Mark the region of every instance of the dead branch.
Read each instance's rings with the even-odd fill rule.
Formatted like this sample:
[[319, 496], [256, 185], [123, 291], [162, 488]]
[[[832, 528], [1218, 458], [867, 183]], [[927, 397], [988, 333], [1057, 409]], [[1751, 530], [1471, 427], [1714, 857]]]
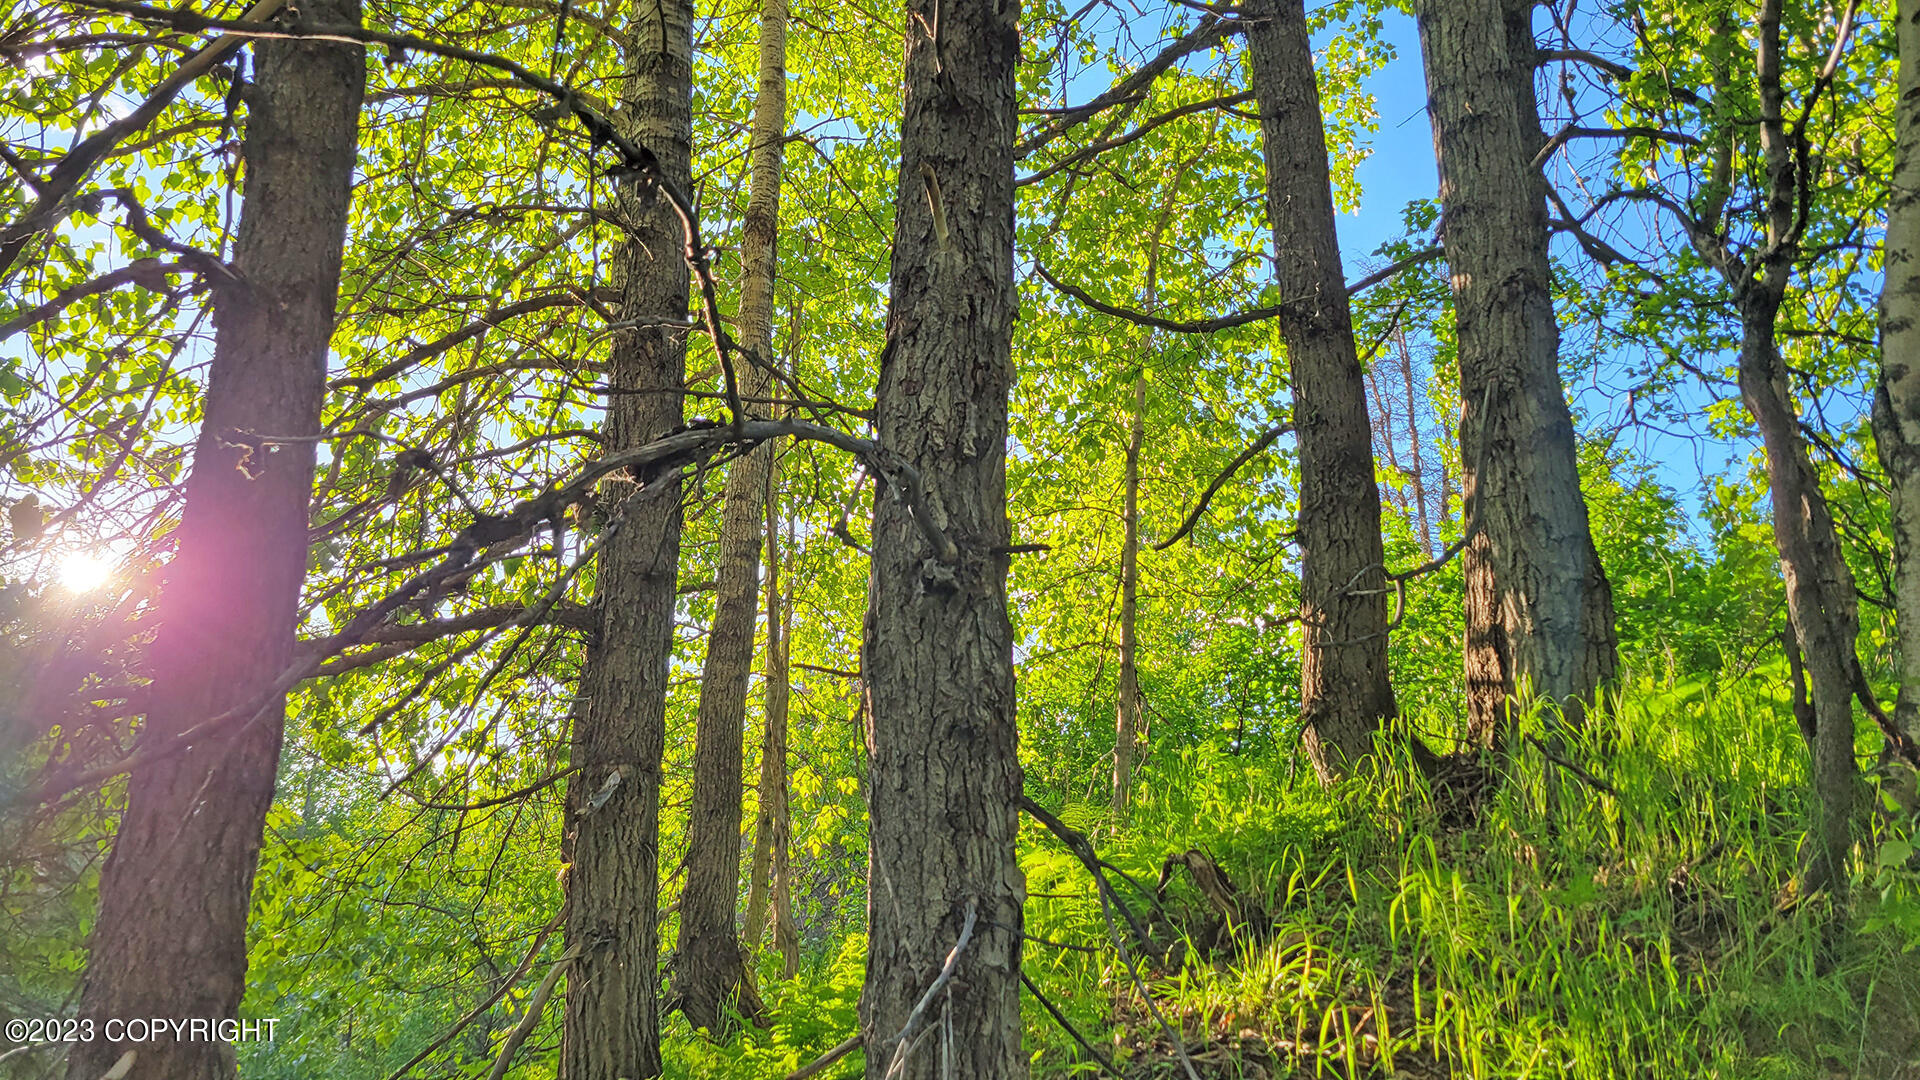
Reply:
[[500, 1052], [488, 1076], [488, 1080], [502, 1080], [510, 1066], [515, 1053], [537, 1024], [546, 1003], [556, 986], [568, 963], [580, 955], [580, 946], [576, 945], [553, 963], [546, 976], [530, 997], [520, 1021], [504, 1041]]
[[826, 1052], [813, 1061], [788, 1075], [784, 1080], [806, 1080], [819, 1074], [844, 1057], [863, 1045], [863, 1037], [857, 1033]]
[[1620, 794], [1617, 788], [1552, 750], [1541, 740], [1530, 733], [1525, 737], [1549, 762], [1567, 771], [1595, 790], [1618, 798]]
[[484, 1014], [516, 985], [530, 969], [548, 938], [563, 922], [567, 909], [564, 903], [561, 910], [540, 932], [518, 966], [503, 981], [495, 992], [458, 1020], [450, 1029], [388, 1076], [385, 1080], [401, 1080], [410, 1070], [449, 1042], [477, 1018]]
[[1121, 1080], [1126, 1080], [1109, 1059], [1093, 1046], [1087, 1039], [1065, 1016], [1062, 1012], [1037, 986], [1026, 973], [1021, 971], [1021, 982], [1050, 1015], [1075, 1041], [1090, 1058], [1107, 1074]]
[[1110, 896], [1128, 923], [1136, 939], [1152, 950], [1158, 951], [1145, 926], [1113, 889], [1105, 874], [1107, 864], [1101, 859], [1085, 834], [1068, 826], [1057, 817], [1023, 793], [1018, 800], [1018, 807], [1045, 827], [1064, 843], [1094, 877], [1098, 894], [1105, 900]]
[[969, 900], [961, 930], [955, 944], [947, 956], [939, 973], [915, 1005], [902, 1028], [889, 1042], [896, 1048], [886, 1073], [886, 1080], [892, 1080], [906, 1067], [918, 1034], [925, 1023], [927, 1011], [936, 996], [952, 979], [956, 971], [961, 954], [970, 942], [977, 922], [977, 901]]

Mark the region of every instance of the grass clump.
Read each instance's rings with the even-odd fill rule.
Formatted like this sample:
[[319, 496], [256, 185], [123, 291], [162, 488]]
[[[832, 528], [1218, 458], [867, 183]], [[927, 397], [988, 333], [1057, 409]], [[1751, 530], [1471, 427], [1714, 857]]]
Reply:
[[[1186, 1076], [1173, 1031], [1201, 1077], [1426, 1076], [1607, 1078], [1920, 1077], [1920, 928], [1907, 820], [1882, 810], [1863, 825], [1851, 894], [1792, 902], [1790, 887], [1802, 834], [1803, 750], [1790, 723], [1748, 690], [1641, 683], [1626, 687], [1562, 757], [1588, 776], [1548, 761], [1529, 743], [1465, 822], [1451, 794], [1402, 760], [1380, 760], [1370, 774], [1325, 791], [1278, 760], [1195, 751], [1157, 761], [1124, 822], [1096, 805], [1069, 806], [1062, 818], [1093, 835], [1121, 893], [1152, 922], [1155, 946], [1134, 948], [1153, 1011], [1115, 950], [1088, 871], [1038, 829], [1027, 835], [1028, 933], [1057, 944], [1029, 944], [1026, 964], [1041, 992], [1125, 1076]], [[1035, 1002], [1028, 1019], [1038, 1076], [1093, 1074], [1104, 1068]], [[1242, 913], [1236, 921], [1169, 858], [1192, 850], [1226, 872]]]

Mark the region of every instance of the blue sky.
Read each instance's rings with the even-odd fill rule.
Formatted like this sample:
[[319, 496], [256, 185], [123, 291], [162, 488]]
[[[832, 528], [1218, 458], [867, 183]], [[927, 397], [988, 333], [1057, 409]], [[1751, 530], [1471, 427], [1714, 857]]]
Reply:
[[1400, 210], [1411, 200], [1434, 198], [1438, 186], [1430, 125], [1425, 114], [1425, 88], [1416, 27], [1411, 17], [1392, 9], [1383, 12], [1385, 40], [1394, 46], [1398, 55], [1365, 83], [1374, 96], [1379, 114], [1379, 130], [1372, 139], [1372, 154], [1357, 168], [1356, 177], [1364, 190], [1360, 212], [1340, 215], [1338, 223], [1343, 257], [1350, 278], [1362, 275], [1370, 253], [1382, 243], [1399, 235], [1401, 228]]
[[[1359, 212], [1339, 216], [1341, 247], [1349, 278], [1359, 277], [1380, 264], [1370, 253], [1402, 232], [1401, 209], [1411, 200], [1435, 198], [1438, 184], [1431, 127], [1425, 112], [1426, 88], [1415, 20], [1395, 8], [1383, 11], [1383, 38], [1395, 47], [1397, 55], [1365, 83], [1376, 102], [1379, 129], [1372, 139], [1371, 154], [1355, 172], [1363, 192]], [[1725, 475], [1751, 452], [1748, 444], [1707, 437], [1704, 412], [1710, 398], [1706, 389], [1689, 384], [1677, 391], [1696, 422], [1687, 430], [1666, 431], [1638, 423], [1621, 429], [1618, 443], [1652, 466], [1659, 481], [1680, 494], [1683, 508], [1696, 515], [1700, 498], [1715, 477]], [[1621, 424], [1627, 416], [1630, 373], [1637, 359], [1625, 349], [1605, 358], [1592, 377], [1568, 387], [1572, 402], [1587, 431], [1606, 430]], [[1561, 257], [1585, 259], [1569, 241]]]

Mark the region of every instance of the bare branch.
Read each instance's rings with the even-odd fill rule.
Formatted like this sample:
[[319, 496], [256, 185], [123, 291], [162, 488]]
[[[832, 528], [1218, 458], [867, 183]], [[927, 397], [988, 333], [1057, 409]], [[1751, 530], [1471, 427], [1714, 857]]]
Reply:
[[567, 290], [529, 298], [494, 308], [459, 329], [410, 350], [402, 356], [365, 375], [341, 377], [328, 384], [331, 389], [370, 389], [379, 383], [395, 378], [417, 364], [448, 351], [507, 321], [552, 308], [578, 306], [585, 303], [584, 295], [575, 290]]
[[1264, 450], [1279, 437], [1292, 431], [1294, 426], [1289, 422], [1271, 427], [1259, 436], [1217, 476], [1203, 493], [1198, 502], [1177, 530], [1165, 540], [1151, 546], [1156, 551], [1168, 549], [1188, 535], [1202, 518], [1212, 499], [1226, 482], [1245, 464]]
[[545, 942], [564, 920], [567, 907], [563, 904], [560, 912], [542, 929], [516, 969], [504, 979], [494, 993], [458, 1020], [450, 1029], [388, 1076], [385, 1080], [401, 1080], [410, 1070], [449, 1042], [478, 1017], [484, 1014], [511, 990], [531, 968]]
[[1163, 125], [1194, 113], [1240, 105], [1254, 98], [1254, 93], [1248, 91], [1197, 102], [1175, 108], [1143, 122], [1126, 133], [1098, 140], [1071, 153], [1037, 172], [1017, 180], [1015, 186], [1024, 186], [1041, 182], [1060, 172], [1107, 151], [1136, 141]]
[[1159, 76], [1189, 55], [1212, 48], [1227, 36], [1240, 30], [1242, 23], [1210, 13], [1203, 16], [1195, 28], [1169, 44], [1157, 55], [1086, 104], [1066, 110], [1039, 130], [1017, 143], [1014, 154], [1016, 162], [1032, 154], [1087, 120], [1116, 105], [1140, 99]]
[[[1251, 309], [1228, 315], [1193, 321], [1168, 319], [1101, 301], [1077, 286], [1059, 279], [1037, 260], [1034, 265], [1036, 273], [1052, 287], [1095, 311], [1139, 325], [1184, 334], [1208, 334], [1284, 315], [1285, 303]], [[1435, 259], [1444, 254], [1444, 248], [1434, 246], [1414, 252], [1348, 285], [1347, 293], [1351, 296], [1389, 279], [1402, 271]]]
[[977, 921], [977, 901], [969, 901], [957, 941], [948, 954], [939, 973], [914, 1006], [901, 1030], [890, 1042], [896, 1047], [885, 1076], [889, 1080], [899, 1075], [906, 1066], [920, 1029], [924, 1025], [927, 1011], [936, 996], [953, 978], [961, 955], [971, 940]]
[[818, 1075], [863, 1044], [863, 1037], [857, 1034], [848, 1038], [808, 1064], [789, 1074], [784, 1080], [807, 1080]]

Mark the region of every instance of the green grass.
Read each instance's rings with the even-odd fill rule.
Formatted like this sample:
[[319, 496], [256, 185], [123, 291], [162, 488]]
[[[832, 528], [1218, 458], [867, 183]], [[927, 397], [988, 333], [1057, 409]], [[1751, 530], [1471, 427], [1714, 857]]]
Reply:
[[[1150, 890], [1167, 855], [1199, 848], [1226, 869], [1254, 917], [1235, 934], [1221, 934], [1206, 900], [1178, 873], [1153, 931], [1166, 954], [1141, 961], [1153, 1001], [1204, 1077], [1371, 1076], [1722, 1078], [1920, 1078], [1920, 913], [1903, 822], [1883, 813], [1863, 822], [1854, 889], [1843, 907], [1822, 897], [1779, 910], [1801, 838], [1803, 752], [1790, 720], [1748, 682], [1728, 690], [1647, 683], [1631, 685], [1568, 754], [1615, 791], [1599, 791], [1536, 756], [1522, 757], [1470, 827], [1441, 827], [1433, 795], [1404, 761], [1382, 761], [1376, 773], [1327, 792], [1283, 761], [1195, 752], [1152, 759], [1124, 823], [1098, 804], [1061, 807], [1062, 819], [1092, 835], [1102, 855]], [[1025, 968], [1044, 994], [1129, 1077], [1185, 1076], [1171, 1044], [1115, 950], [1088, 872], [1049, 835], [1030, 825], [1022, 834], [1029, 935], [1095, 952], [1029, 943]], [[779, 1016], [773, 1027], [717, 1049], [683, 1033], [669, 1050], [676, 1076], [779, 1076], [852, 1032], [861, 953], [857, 938], [791, 983], [768, 982]], [[1100, 1069], [1030, 995], [1025, 1010], [1036, 1076], [1096, 1075]], [[1136, 889], [1115, 881], [1143, 915], [1150, 908]], [[856, 1058], [826, 1075], [855, 1074]]]

